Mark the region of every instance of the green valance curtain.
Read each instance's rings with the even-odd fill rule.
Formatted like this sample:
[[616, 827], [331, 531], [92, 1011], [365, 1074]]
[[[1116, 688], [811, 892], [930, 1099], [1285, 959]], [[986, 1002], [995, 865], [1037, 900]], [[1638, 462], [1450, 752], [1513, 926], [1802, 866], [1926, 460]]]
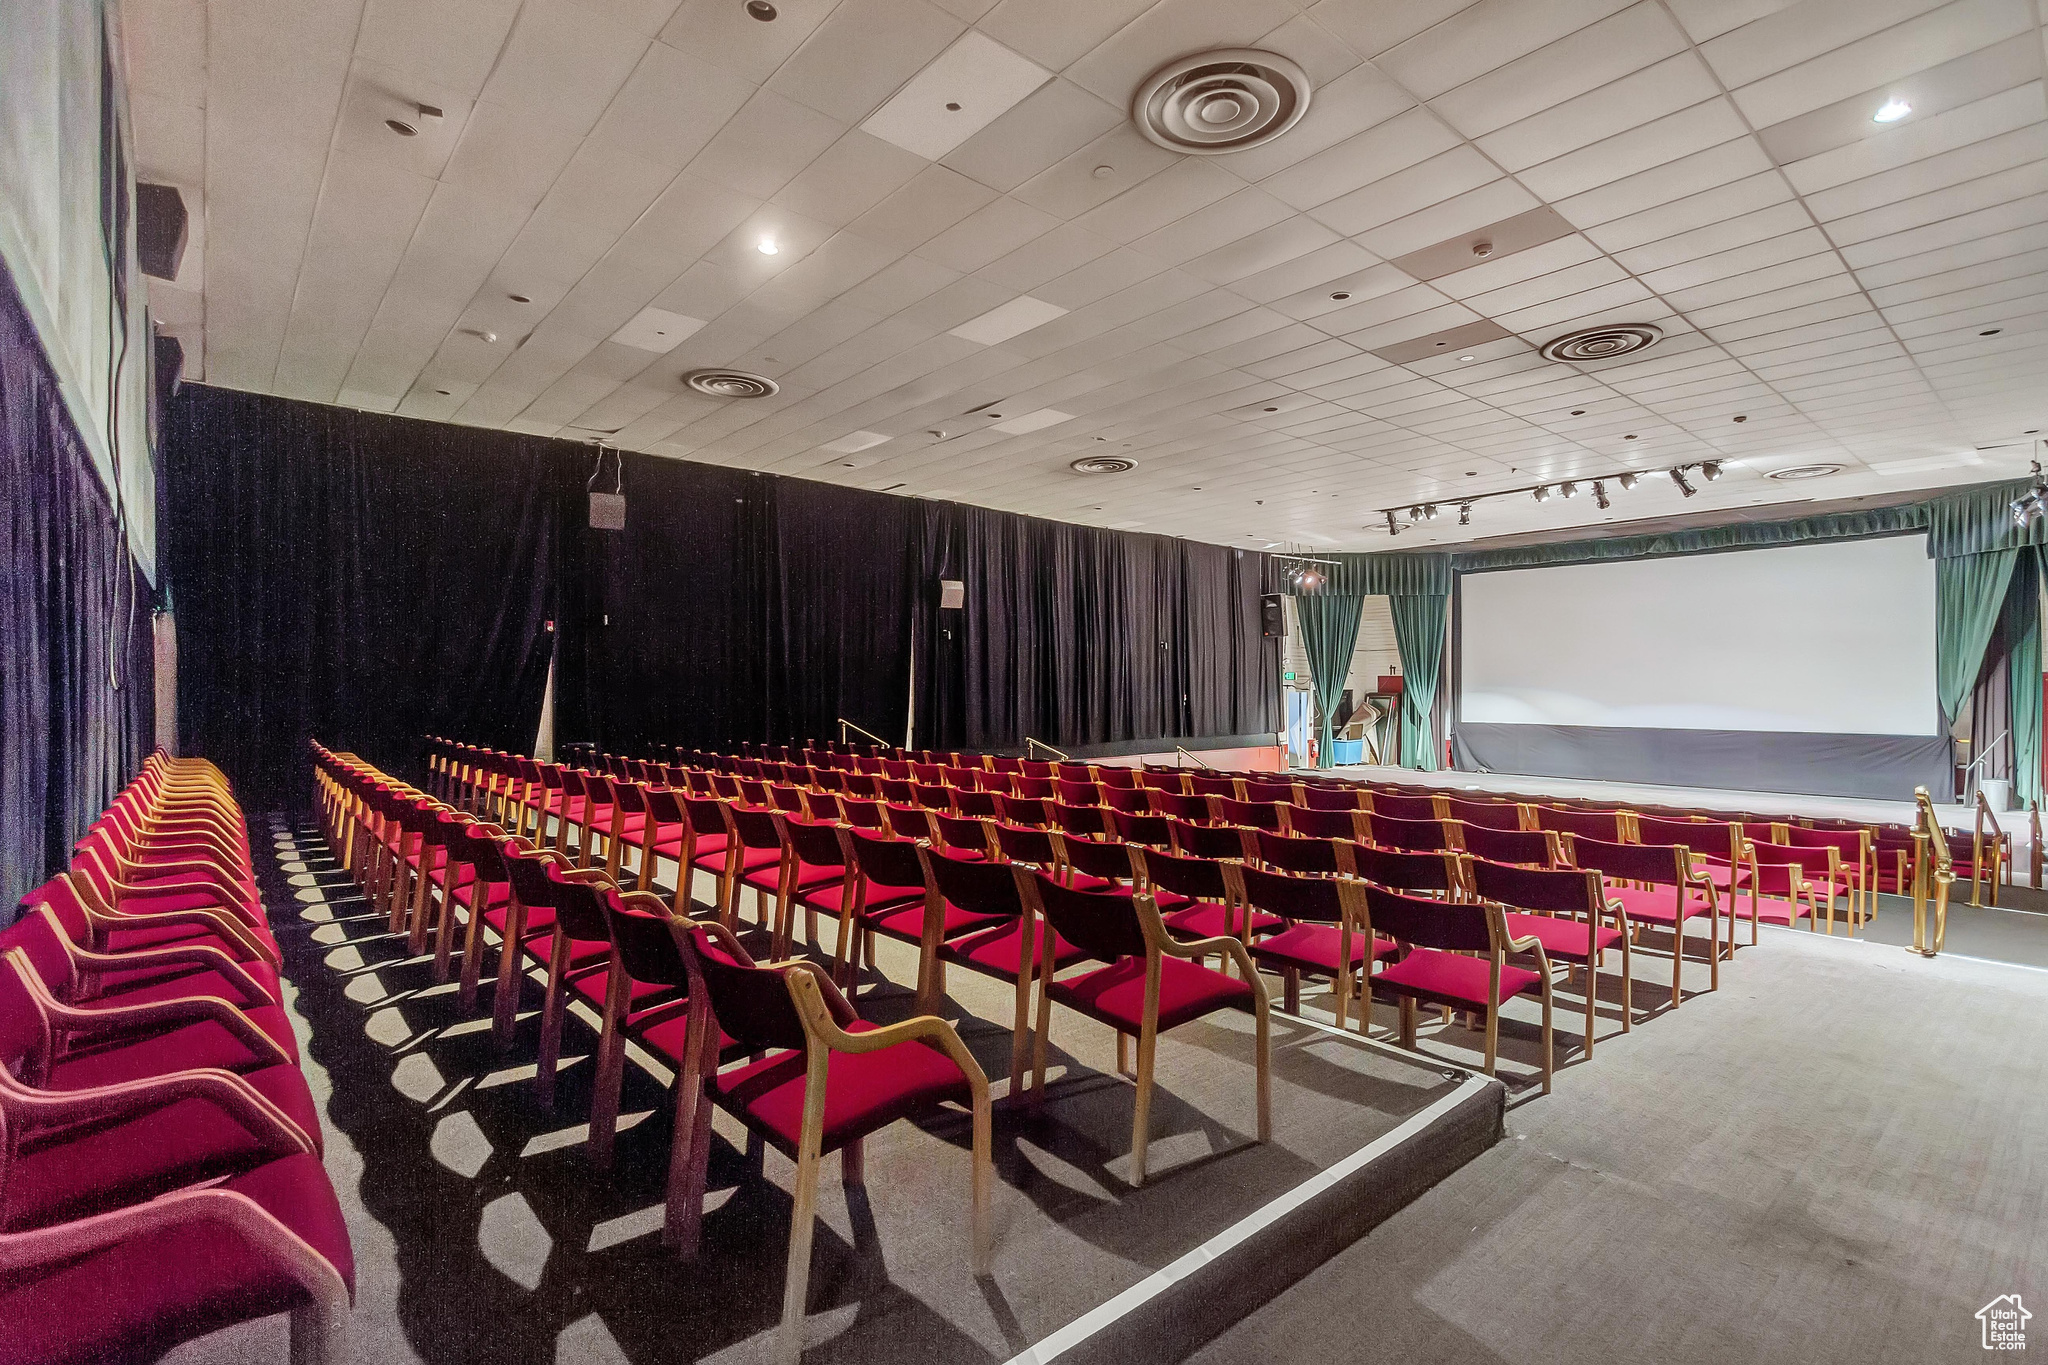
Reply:
[[1317, 567], [1326, 571], [1328, 581], [1323, 591], [1344, 596], [1448, 595], [1451, 589], [1452, 557], [1449, 553], [1416, 551], [1385, 553], [1343, 553], [1317, 556]]
[[2011, 549], [1943, 558], [1936, 560], [1936, 651], [1938, 700], [1944, 717], [1953, 722], [1969, 698], [2005, 602], [2019, 550]]
[[1975, 486], [1922, 503], [1928, 515], [1930, 557], [1945, 558], [2048, 544], [2048, 519], [2036, 518], [2023, 528], [2012, 519], [2011, 504], [2031, 486], [2028, 479]]
[[1401, 766], [1432, 772], [1440, 766], [1432, 719], [1445, 643], [1448, 609], [1448, 595], [1391, 595], [1391, 614], [1405, 678], [1399, 714]]
[[1858, 539], [1923, 531], [1929, 526], [1929, 504], [1919, 504], [1816, 516], [1777, 522], [1744, 523], [1662, 534], [1538, 545], [1455, 555], [1454, 566], [1458, 572], [1549, 566], [1609, 560], [1624, 560], [1787, 545], [1813, 541]]
[[1324, 768], [1334, 766], [1332, 712], [1341, 695], [1355, 646], [1363, 605], [1361, 596], [1323, 593], [1296, 598], [1297, 616], [1310, 669], [1313, 692], [1319, 716], [1317, 767]]

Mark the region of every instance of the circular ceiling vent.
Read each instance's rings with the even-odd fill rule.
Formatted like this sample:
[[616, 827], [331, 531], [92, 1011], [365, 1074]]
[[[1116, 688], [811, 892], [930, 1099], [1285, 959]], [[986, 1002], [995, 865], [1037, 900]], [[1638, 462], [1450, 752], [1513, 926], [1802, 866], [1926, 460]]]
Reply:
[[1556, 361], [1580, 363], [1610, 360], [1644, 350], [1662, 339], [1662, 328], [1651, 323], [1634, 324], [1614, 324], [1584, 329], [1555, 338], [1541, 347], [1540, 352], [1545, 358]]
[[1079, 458], [1070, 463], [1070, 469], [1077, 473], [1087, 475], [1124, 473], [1136, 469], [1136, 462], [1130, 458], [1116, 455], [1099, 455]]
[[1276, 54], [1250, 49], [1228, 49], [1183, 57], [1159, 69], [1142, 84], [1133, 100], [1132, 117], [1144, 135], [1153, 142], [1176, 152], [1206, 155], [1221, 154], [1259, 146], [1283, 134], [1296, 124], [1309, 107], [1311, 92], [1307, 74], [1291, 60]]
[[1826, 477], [1841, 472], [1843, 466], [1838, 464], [1819, 463], [1787, 467], [1769, 472], [1765, 477], [1779, 481], [1794, 481]]
[[687, 385], [698, 392], [717, 398], [755, 398], [773, 395], [779, 391], [779, 386], [773, 379], [743, 371], [708, 369], [691, 372], [683, 377]]

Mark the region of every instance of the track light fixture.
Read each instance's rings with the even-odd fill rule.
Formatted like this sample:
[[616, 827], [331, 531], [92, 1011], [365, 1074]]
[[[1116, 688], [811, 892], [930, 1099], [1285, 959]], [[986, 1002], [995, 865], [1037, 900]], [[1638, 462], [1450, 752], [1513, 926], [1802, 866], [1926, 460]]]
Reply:
[[2033, 461], [2032, 466], [2032, 486], [2010, 505], [2015, 524], [2024, 530], [2036, 519], [2048, 513], [2048, 478], [2044, 478], [2042, 467], [2039, 461]]
[[1602, 510], [1608, 509], [1611, 504], [1610, 499], [1603, 482], [1595, 480], [1592, 486], [1593, 494], [1597, 507]]
[[[1600, 511], [1611, 509], [1614, 490], [1631, 491], [1641, 486], [1644, 473], [1626, 469], [1596, 478], [1570, 479], [1461, 495], [1445, 504], [1421, 501], [1403, 506], [1376, 509], [1387, 521], [1389, 534], [1396, 534], [1406, 525], [1435, 520], [1448, 505], [1457, 506], [1459, 526], [1469, 526], [1472, 506], [1488, 499], [1531, 496], [1540, 504], [1549, 501], [1554, 495], [1570, 500], [1588, 487]], [[1699, 492], [1688, 475], [1696, 472], [1705, 482], [1717, 481], [1726, 471], [1727, 461], [1716, 459], [1679, 464], [1662, 470], [1687, 499]], [[2033, 502], [2017, 498], [2012, 505], [2013, 515], [2048, 519], [2048, 479], [2037, 480]]]
[[1638, 476], [1632, 472], [1624, 472], [1618, 476], [1616, 482], [1623, 491], [1633, 490], [1639, 482]]
[[1722, 475], [1722, 464], [1718, 461], [1709, 460], [1702, 463], [1699, 467], [1700, 472], [1707, 482], [1718, 480]]
[[1392, 510], [1387, 510], [1385, 514], [1388, 532], [1390, 537], [1397, 536], [1401, 528]]
[[1460, 503], [1459, 512], [1459, 525], [1464, 526], [1470, 524], [1471, 510], [1471, 503]]
[[1670, 477], [1685, 496], [1689, 498], [1695, 495], [1697, 490], [1686, 480], [1683, 467], [1675, 467], [1668, 471]]
[[1573, 498], [1578, 490], [1577, 482], [1568, 480], [1559, 485], [1559, 491], [1562, 496], [1567, 499]]
[[1440, 512], [1436, 503], [1426, 503], [1423, 509], [1424, 518], [1427, 520], [1435, 520]]
[[1410, 523], [1419, 523], [1422, 519], [1423, 513], [1420, 505], [1413, 505], [1408, 509], [1407, 516]]
[[1540, 503], [1548, 499], [1550, 490], [1547, 486], [1539, 485], [1533, 489], [1533, 495], [1536, 501]]

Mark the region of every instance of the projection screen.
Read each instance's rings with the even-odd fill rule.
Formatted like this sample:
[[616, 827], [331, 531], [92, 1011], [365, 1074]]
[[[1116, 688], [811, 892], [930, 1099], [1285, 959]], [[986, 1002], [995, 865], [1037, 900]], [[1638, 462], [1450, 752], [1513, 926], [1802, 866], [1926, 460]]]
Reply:
[[1935, 686], [1934, 573], [1922, 537], [1898, 537], [1720, 553], [1463, 574], [1459, 580], [1456, 737], [1462, 762], [1498, 771], [1760, 790], [1897, 797], [1940, 777], [1948, 757]]

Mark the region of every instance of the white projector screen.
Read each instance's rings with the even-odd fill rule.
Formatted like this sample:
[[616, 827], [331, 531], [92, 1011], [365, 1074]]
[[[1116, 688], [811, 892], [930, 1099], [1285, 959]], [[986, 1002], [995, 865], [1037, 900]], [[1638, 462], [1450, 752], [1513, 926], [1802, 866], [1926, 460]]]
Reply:
[[1462, 723], [1866, 735], [1926, 736], [1939, 733], [1935, 672], [1935, 574], [1922, 537], [1911, 536], [1744, 551], [1467, 574], [1461, 577], [1460, 718]]

